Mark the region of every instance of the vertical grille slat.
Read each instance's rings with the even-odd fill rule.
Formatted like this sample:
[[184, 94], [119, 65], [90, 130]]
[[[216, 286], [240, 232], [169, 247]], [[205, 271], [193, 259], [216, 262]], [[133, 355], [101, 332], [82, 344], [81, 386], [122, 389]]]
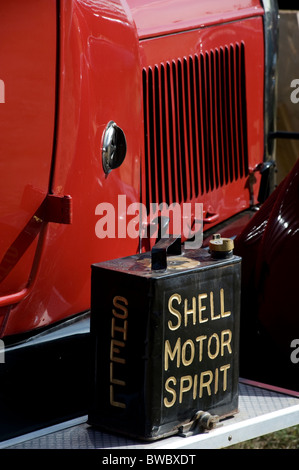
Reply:
[[171, 188], [170, 195], [170, 203], [171, 203], [178, 199], [176, 182], [177, 180], [174, 176], [174, 156], [175, 152], [174, 147], [173, 115], [173, 107], [172, 105], [173, 101], [172, 97], [171, 76], [171, 68], [169, 63], [166, 64], [165, 85], [166, 111], [166, 122], [168, 125], [167, 132], [168, 164], [169, 186]]
[[228, 140], [228, 153], [229, 163], [228, 161], [229, 170], [230, 182], [232, 182], [234, 178], [234, 165], [233, 142], [233, 137], [232, 114], [232, 80], [230, 62], [230, 48], [226, 46], [225, 51], [225, 69], [227, 76], [227, 91], [226, 95], [227, 101], [227, 108], [226, 106], [227, 114], [227, 118]]
[[157, 171], [156, 175], [157, 179], [157, 187], [158, 201], [165, 201], [165, 187], [167, 183], [165, 178], [164, 171], [164, 162], [165, 158], [163, 158], [164, 154], [163, 147], [163, 125], [162, 102], [162, 90], [161, 77], [162, 73], [156, 65], [155, 68], [155, 106], [156, 136], [156, 160], [157, 164], [156, 169]]
[[[240, 155], [239, 162], [239, 171], [240, 177], [244, 177], [244, 154], [242, 134], [242, 120], [240, 119], [240, 115], [242, 112], [242, 100], [241, 87], [237, 88], [236, 103], [236, 111], [238, 119], [237, 124], [238, 149]], [[236, 48], [236, 83], [241, 84], [241, 72], [240, 47], [237, 43]]]
[[222, 115], [221, 111], [223, 107], [222, 89], [221, 70], [221, 53], [217, 48], [216, 52], [215, 65], [215, 79], [216, 87], [215, 85], [216, 101], [216, 110], [215, 110], [217, 117], [217, 142], [218, 156], [219, 178], [219, 182], [220, 186], [224, 186], [225, 164], [225, 160], [224, 141]]
[[205, 178], [206, 172], [205, 161], [203, 157], [205, 150], [204, 146], [203, 123], [203, 112], [201, 96], [202, 92], [202, 78], [200, 72], [200, 59], [197, 54], [195, 57], [195, 72], [196, 84], [197, 100], [196, 104], [198, 108], [198, 127], [197, 125], [199, 140], [199, 152], [198, 157], [200, 169], [201, 189], [201, 194], [203, 194], [206, 190]]
[[212, 105], [211, 114], [211, 132], [212, 148], [213, 160], [214, 176], [214, 180], [216, 188], [220, 187], [219, 186], [219, 158], [218, 137], [217, 130], [218, 132], [217, 105], [218, 107], [217, 98], [217, 92], [216, 69], [216, 51], [211, 51], [210, 56], [210, 64], [211, 71], [210, 75], [211, 87], [211, 107]]
[[233, 146], [234, 164], [234, 178], [237, 179], [239, 174], [238, 150], [237, 136], [236, 127], [236, 71], [235, 67], [236, 63], [235, 58], [235, 50], [231, 44], [230, 49], [230, 58], [231, 80], [231, 96], [232, 104], [231, 115], [232, 121], [231, 119], [232, 131]]
[[144, 201], [148, 209], [150, 203], [170, 203], [189, 201], [248, 175], [247, 123], [245, 69], [245, 44], [241, 43], [223, 45], [213, 50], [202, 52], [144, 68], [142, 73], [144, 109], [144, 160], [143, 169]]
[[149, 112], [148, 107], [148, 88], [144, 85], [148, 83], [148, 78], [146, 70], [143, 70], [142, 76], [143, 80], [143, 98], [144, 120], [144, 165], [142, 165], [144, 169], [143, 174], [145, 178], [144, 184], [142, 185], [143, 191], [142, 197], [147, 207], [148, 207], [151, 199], [151, 185], [149, 180], [149, 176], [151, 173], [149, 158], [150, 153], [149, 144], [150, 146], [149, 140], [150, 141], [148, 132], [149, 120], [148, 116]]
[[223, 165], [224, 163], [225, 180], [225, 184], [229, 183], [230, 172], [229, 167], [230, 167], [229, 162], [229, 152], [228, 133], [229, 125], [228, 127], [227, 114], [228, 104], [227, 93], [226, 91], [228, 86], [227, 81], [226, 72], [225, 74], [226, 68], [226, 58], [227, 52], [226, 48], [221, 47], [220, 52], [220, 71], [222, 79], [221, 82], [221, 89], [222, 105], [221, 109], [223, 134], [222, 133], [223, 141], [224, 158]]
[[199, 160], [199, 144], [197, 130], [197, 108], [196, 104], [197, 100], [197, 96], [195, 88], [195, 71], [194, 60], [192, 56], [189, 56], [189, 91], [190, 113], [190, 145], [192, 149], [191, 160], [192, 162], [193, 184], [195, 195], [195, 197], [198, 197], [199, 193], [200, 176], [199, 165], [198, 166]]
[[176, 155], [177, 173], [179, 176], [179, 185], [180, 201], [186, 199], [186, 174], [184, 165], [185, 159], [185, 155], [183, 143], [184, 133], [182, 123], [182, 105], [181, 101], [182, 97], [182, 86], [180, 68], [180, 61], [178, 60], [177, 62], [173, 61], [172, 67], [173, 71], [175, 103], [175, 109], [176, 131], [176, 142], [177, 148]]
[[181, 64], [182, 86], [182, 102], [183, 122], [184, 148], [185, 158], [185, 162], [184, 169], [186, 180], [186, 190], [185, 188], [186, 195], [186, 199], [190, 199], [193, 188], [192, 181], [192, 168], [190, 150], [190, 135], [189, 131], [190, 127], [189, 116], [189, 105], [190, 103], [188, 93], [188, 69], [187, 65], [186, 58], [184, 58]]
[[240, 122], [242, 119], [242, 144], [243, 158], [244, 172], [244, 176], [247, 176], [249, 172], [248, 163], [248, 154], [247, 131], [247, 122], [246, 99], [246, 92], [245, 94], [246, 86], [245, 59], [245, 46], [242, 41], [240, 49], [240, 90], [239, 88], [240, 96], [240, 111], [239, 109]]
[[204, 173], [205, 183], [205, 192], [209, 192], [211, 188], [210, 187], [210, 176], [212, 176], [210, 170], [210, 149], [208, 144], [209, 134], [209, 116], [207, 108], [207, 104], [209, 100], [209, 91], [206, 87], [205, 68], [205, 62], [203, 54], [200, 54], [199, 68], [200, 78], [200, 83], [201, 87], [200, 90], [200, 94], [201, 120], [201, 133], [203, 144], [203, 154], [199, 157], [203, 159], [205, 169]]

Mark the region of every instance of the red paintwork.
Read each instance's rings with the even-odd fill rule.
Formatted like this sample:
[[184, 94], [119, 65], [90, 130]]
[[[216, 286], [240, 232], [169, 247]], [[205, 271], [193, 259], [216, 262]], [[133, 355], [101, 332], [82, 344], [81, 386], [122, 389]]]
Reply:
[[[48, 192], [49, 177], [52, 157], [55, 114], [56, 32], [56, 9], [55, 2], [46, 2], [16, 0], [12, 2], [0, 2], [0, 48], [1, 78], [5, 84], [5, 103], [0, 105], [0, 126], [1, 130], [0, 149], [0, 228], [1, 232], [0, 243], [0, 260], [40, 205]], [[12, 275], [4, 281], [7, 270], [19, 257], [19, 253], [15, 250], [11, 252], [5, 265], [1, 264], [0, 273], [0, 295], [6, 294], [19, 288], [29, 275], [29, 270], [35, 247], [33, 245], [23, 259], [14, 267]]]
[[[264, 134], [263, 129], [263, 83], [264, 77], [263, 54], [262, 17], [246, 19], [236, 24], [225, 24], [211, 28], [198, 29], [194, 31], [188, 31], [180, 36], [174, 35], [142, 41], [140, 46], [142, 66], [153, 66], [157, 64], [171, 62], [173, 58], [182, 58], [189, 55], [199, 54], [232, 42], [244, 41], [246, 52], [245, 57], [247, 61], [246, 65], [247, 69], [246, 81], [247, 91], [247, 113], [248, 123], [255, 123], [248, 126], [248, 139], [249, 165], [252, 171], [263, 159]], [[204, 228], [208, 228], [214, 224], [219, 223], [244, 209], [248, 208], [250, 195], [247, 176], [209, 192], [204, 193], [198, 201], [204, 203], [204, 218], [207, 213], [216, 215], [216, 217], [208, 217], [210, 224], [206, 224]], [[255, 174], [256, 181], [255, 185], [255, 192], [259, 185], [259, 176]], [[184, 123], [185, 129], [188, 124]]]
[[[16, 10], [17, 14], [8, 21], [9, 6], [17, 2], [6, 2], [1, 8], [0, 44], [15, 49], [14, 61], [8, 59], [7, 50], [1, 50], [1, 77], [7, 85], [6, 103], [1, 105], [1, 131], [5, 125], [5, 146], [1, 140], [1, 177], [5, 209], [1, 208], [2, 256], [20, 233], [29, 236], [24, 244], [29, 247], [7, 278], [2, 294], [16, 294], [25, 298], [11, 308], [2, 308], [2, 336], [11, 335], [44, 326], [89, 309], [90, 287], [90, 264], [112, 258], [129, 255], [138, 251], [138, 239], [98, 239], [95, 234], [95, 226], [99, 217], [95, 214], [95, 207], [103, 201], [112, 203], [116, 207], [118, 194], [126, 194], [128, 204], [140, 201], [140, 164], [143, 148], [143, 125], [141, 75], [142, 66], [193, 51], [197, 48], [217, 47], [219, 43], [236, 37], [246, 39], [248, 51], [247, 87], [249, 156], [252, 168], [263, 160], [263, 40], [261, 10], [258, 1], [196, 2], [184, 2], [184, 12], [180, 9], [181, 2], [127, 2], [133, 11], [122, 1], [62, 0], [60, 8], [60, 40], [57, 90], [58, 98], [56, 129], [56, 141], [53, 140], [54, 130], [56, 21], [55, 2], [18, 1]], [[109, 120], [114, 120], [125, 132], [128, 149], [124, 163], [106, 177], [103, 172], [101, 158], [101, 145], [103, 133]], [[249, 206], [249, 191], [241, 181], [208, 195], [204, 201], [212, 212], [217, 210], [225, 218]], [[70, 195], [73, 203], [73, 219], [71, 225], [48, 223], [33, 224], [34, 216], [47, 194], [49, 181], [51, 181], [50, 191], [58, 196]], [[139, 42], [139, 36], [146, 37], [195, 27], [195, 31]], [[220, 20], [230, 20], [249, 16], [247, 20], [204, 29], [196, 29], [202, 24], [213, 24]], [[7, 32], [3, 26], [13, 24], [12, 41], [7, 41]], [[36, 51], [28, 48], [35, 33], [39, 39]], [[23, 70], [23, 81], [16, 80], [16, 62]], [[50, 168], [53, 144], [55, 149], [53, 164], [54, 172], [50, 180]], [[28, 54], [16, 61], [16, 55], [21, 52], [20, 43]], [[153, 26], [151, 11], [155, 11], [156, 23]], [[32, 278], [28, 277], [33, 262]], [[30, 226], [29, 235], [23, 229]]]
[[182, 30], [189, 30], [201, 27], [211, 26], [220, 22], [227, 22], [242, 18], [251, 17], [264, 14], [259, 0], [249, 0], [245, 1], [241, 0], [189, 0], [188, 3], [180, 0], [155, 0], [154, 6], [152, 0], [128, 0], [127, 2], [131, 9], [133, 17], [137, 27], [138, 34], [141, 39], [175, 33]]
[[[126, 194], [128, 203], [139, 199], [139, 162], [142, 133], [138, 130], [142, 126], [140, 84], [140, 69], [137, 38], [135, 28], [128, 20], [119, 2], [104, 2], [100, 3], [84, 1], [74, 2], [61, 2], [61, 34], [59, 101], [59, 114], [57, 126], [57, 145], [55, 159], [55, 176], [52, 189], [56, 195], [70, 194], [73, 202], [73, 221], [71, 225], [48, 224], [44, 242], [44, 252], [40, 262], [39, 275], [30, 296], [12, 310], [5, 331], [6, 335], [39, 327], [88, 309], [89, 305], [89, 288], [90, 264], [110, 257], [112, 252], [117, 257], [136, 252], [138, 240], [122, 239], [116, 240], [106, 239], [100, 240], [95, 235], [95, 225], [98, 218], [95, 214], [96, 205], [103, 201], [116, 204], [118, 194]], [[106, 178], [102, 170], [101, 153], [101, 141], [105, 127], [112, 118], [124, 129], [128, 144], [128, 154], [123, 165]]]

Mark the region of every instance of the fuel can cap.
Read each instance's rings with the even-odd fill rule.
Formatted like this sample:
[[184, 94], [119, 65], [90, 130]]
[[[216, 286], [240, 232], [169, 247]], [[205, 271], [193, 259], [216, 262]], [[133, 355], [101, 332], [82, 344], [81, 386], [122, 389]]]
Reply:
[[224, 238], [219, 234], [214, 234], [212, 239], [210, 240], [209, 245], [210, 252], [212, 257], [217, 259], [221, 258], [225, 258], [229, 257], [233, 255], [234, 243], [233, 239], [228, 238]]

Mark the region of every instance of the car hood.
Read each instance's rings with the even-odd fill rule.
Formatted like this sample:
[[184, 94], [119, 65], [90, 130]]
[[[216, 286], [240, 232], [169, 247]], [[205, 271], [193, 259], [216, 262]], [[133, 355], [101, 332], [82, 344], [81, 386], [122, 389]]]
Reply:
[[140, 39], [175, 33], [175, 32], [207, 26], [224, 22], [234, 21], [238, 19], [255, 16], [263, 14], [263, 9], [260, 4], [259, 0], [219, 0], [135, 0], [127, 0], [127, 4], [130, 10], [137, 29], [138, 35]]

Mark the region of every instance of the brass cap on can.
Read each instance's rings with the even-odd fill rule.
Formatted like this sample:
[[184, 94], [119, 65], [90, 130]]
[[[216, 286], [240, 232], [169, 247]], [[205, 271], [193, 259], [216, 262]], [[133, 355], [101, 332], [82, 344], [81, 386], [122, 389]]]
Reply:
[[209, 244], [209, 248], [212, 255], [214, 254], [217, 255], [217, 254], [221, 255], [232, 254], [232, 252], [234, 248], [234, 242], [232, 239], [228, 238], [224, 238], [219, 234], [214, 234], [212, 239], [210, 240]]

